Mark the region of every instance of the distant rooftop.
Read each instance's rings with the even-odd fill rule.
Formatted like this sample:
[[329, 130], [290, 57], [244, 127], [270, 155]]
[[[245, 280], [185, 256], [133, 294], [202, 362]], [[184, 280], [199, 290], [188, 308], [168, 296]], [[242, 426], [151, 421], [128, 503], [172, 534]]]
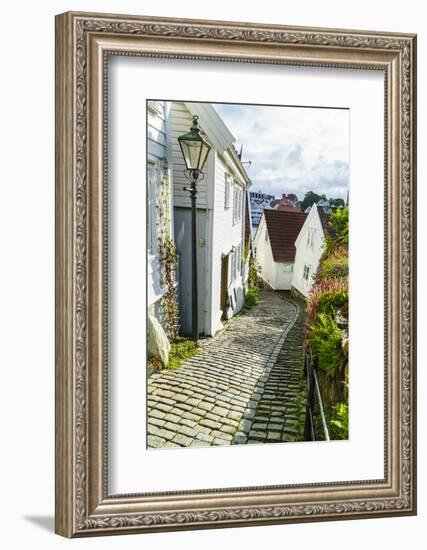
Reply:
[[264, 214], [271, 245], [274, 261], [282, 263], [285, 262], [293, 263], [295, 259], [295, 242], [308, 214], [298, 211], [291, 211], [293, 212], [274, 210], [264, 210]]

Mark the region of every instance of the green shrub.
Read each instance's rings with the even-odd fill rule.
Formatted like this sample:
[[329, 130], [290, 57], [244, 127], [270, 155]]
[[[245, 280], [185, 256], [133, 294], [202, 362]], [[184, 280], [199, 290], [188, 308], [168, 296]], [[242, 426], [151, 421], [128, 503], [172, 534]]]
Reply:
[[250, 259], [249, 265], [248, 282], [248, 286], [251, 288], [258, 288], [259, 286], [259, 279], [261, 271], [261, 267], [258, 263], [256, 259], [252, 256]]
[[344, 209], [337, 209], [332, 213], [330, 222], [334, 232], [335, 232], [335, 239], [338, 245], [348, 247], [349, 241], [349, 210], [347, 205]]
[[258, 288], [256, 287], [250, 287], [247, 291], [245, 296], [245, 300], [244, 304], [246, 308], [250, 308], [258, 304]]
[[321, 261], [316, 280], [332, 279], [343, 279], [347, 277], [349, 273], [348, 256], [348, 248], [340, 247], [327, 256]]
[[339, 247], [343, 247], [348, 248], [349, 244], [349, 210], [347, 205], [344, 209], [336, 209], [330, 216], [329, 224], [331, 228], [331, 232], [326, 232], [325, 237], [325, 249], [326, 255], [328, 255]]
[[318, 369], [329, 375], [334, 375], [339, 368], [342, 360], [341, 332], [334, 318], [325, 313], [319, 313], [316, 317], [316, 322], [308, 327], [308, 342], [312, 352], [318, 358]]
[[307, 302], [307, 326], [309, 327], [315, 323], [317, 314], [324, 313], [334, 318], [338, 309], [348, 304], [348, 278], [344, 279], [331, 279], [321, 280], [313, 287]]

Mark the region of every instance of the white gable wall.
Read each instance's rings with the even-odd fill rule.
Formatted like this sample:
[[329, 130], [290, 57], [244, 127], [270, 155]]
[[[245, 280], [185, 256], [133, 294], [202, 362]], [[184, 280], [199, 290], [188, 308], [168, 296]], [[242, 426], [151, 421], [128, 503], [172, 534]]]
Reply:
[[[320, 258], [323, 251], [324, 234], [323, 229], [316, 205], [313, 205], [297, 238], [296, 243], [296, 253], [295, 262], [292, 280], [292, 286], [302, 294], [307, 297], [313, 285], [313, 279], [318, 267]], [[304, 279], [304, 271], [305, 265], [308, 269], [308, 279]]]
[[261, 268], [261, 277], [273, 288], [279, 290], [290, 290], [292, 285], [294, 264], [290, 263], [276, 262], [274, 260], [272, 252], [270, 238], [266, 241], [267, 225], [263, 214], [254, 241], [254, 247], [256, 251], [256, 258]]
[[267, 228], [264, 214], [262, 215], [261, 220], [256, 233], [254, 241], [254, 246], [256, 253], [256, 259], [261, 269], [261, 278], [274, 288], [276, 288], [276, 279], [277, 267], [274, 261], [271, 248], [270, 240], [268, 236], [266, 241]]

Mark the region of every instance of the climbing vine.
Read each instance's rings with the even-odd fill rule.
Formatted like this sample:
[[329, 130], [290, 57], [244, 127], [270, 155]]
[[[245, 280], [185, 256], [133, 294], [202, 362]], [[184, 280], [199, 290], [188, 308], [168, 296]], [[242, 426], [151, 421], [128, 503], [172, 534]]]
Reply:
[[163, 173], [158, 191], [157, 211], [158, 239], [158, 256], [160, 267], [161, 284], [165, 289], [165, 293], [162, 302], [161, 302], [165, 328], [167, 335], [170, 340], [175, 340], [178, 334], [179, 324], [178, 305], [176, 291], [176, 283], [177, 253], [175, 245], [170, 235], [171, 219], [170, 199], [171, 193], [171, 188], [167, 172], [167, 166], [164, 160]]

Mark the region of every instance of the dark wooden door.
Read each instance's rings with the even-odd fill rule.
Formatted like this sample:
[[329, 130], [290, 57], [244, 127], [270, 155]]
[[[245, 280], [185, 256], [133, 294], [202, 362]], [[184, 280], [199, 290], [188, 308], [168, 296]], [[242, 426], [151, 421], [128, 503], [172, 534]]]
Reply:
[[221, 304], [222, 316], [223, 318], [226, 312], [227, 302], [228, 277], [228, 272], [229, 254], [222, 257], [221, 264]]

